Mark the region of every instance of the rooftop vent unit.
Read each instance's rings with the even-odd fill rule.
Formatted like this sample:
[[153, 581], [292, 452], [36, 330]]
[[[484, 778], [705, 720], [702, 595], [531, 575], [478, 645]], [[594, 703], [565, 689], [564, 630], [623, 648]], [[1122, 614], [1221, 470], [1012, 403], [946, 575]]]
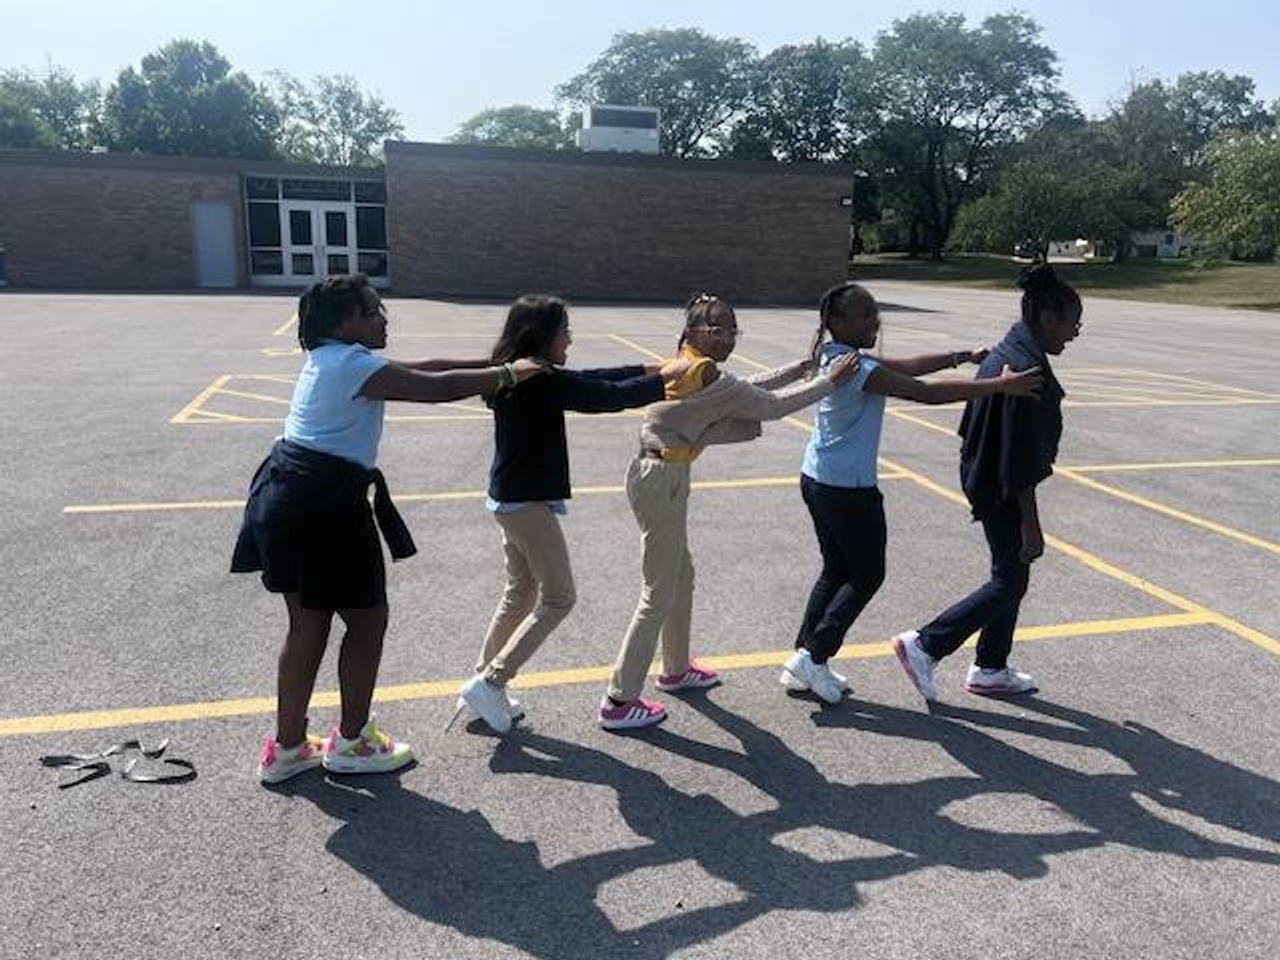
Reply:
[[583, 116], [582, 127], [576, 134], [577, 147], [586, 151], [607, 151], [655, 154], [659, 153], [659, 110], [651, 107], [608, 105], [594, 105], [586, 108]]

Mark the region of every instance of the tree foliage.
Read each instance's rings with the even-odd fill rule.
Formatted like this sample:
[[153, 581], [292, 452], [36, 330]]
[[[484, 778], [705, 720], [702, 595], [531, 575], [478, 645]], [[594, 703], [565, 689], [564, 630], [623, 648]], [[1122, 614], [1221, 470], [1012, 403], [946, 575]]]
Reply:
[[464, 122], [450, 139], [456, 143], [492, 145], [519, 148], [564, 149], [573, 146], [572, 133], [557, 111], [524, 105], [511, 105], [481, 111]]
[[139, 70], [129, 67], [121, 71], [105, 97], [104, 124], [107, 140], [113, 150], [163, 154], [261, 159], [276, 157], [281, 120], [278, 108], [266, 89], [240, 72], [232, 72], [230, 62], [210, 43], [176, 39], [143, 58]]
[[402, 138], [403, 128], [398, 113], [375, 95], [362, 90], [354, 77], [342, 74], [315, 76], [309, 84], [281, 71], [270, 74], [281, 118], [279, 149], [284, 158], [301, 162], [346, 166], [375, 166], [381, 164], [384, 140]]
[[1226, 135], [1211, 147], [1205, 159], [1210, 173], [1206, 182], [1191, 185], [1173, 199], [1172, 217], [1178, 228], [1215, 252], [1246, 259], [1273, 259], [1280, 248], [1280, 136], [1270, 133]]
[[716, 38], [695, 27], [618, 33], [608, 48], [582, 72], [557, 88], [557, 98], [580, 109], [593, 104], [646, 105], [660, 109], [660, 148], [663, 153], [678, 157], [706, 156], [715, 152], [715, 143], [724, 141], [747, 101], [755, 52], [751, 45], [737, 38]]

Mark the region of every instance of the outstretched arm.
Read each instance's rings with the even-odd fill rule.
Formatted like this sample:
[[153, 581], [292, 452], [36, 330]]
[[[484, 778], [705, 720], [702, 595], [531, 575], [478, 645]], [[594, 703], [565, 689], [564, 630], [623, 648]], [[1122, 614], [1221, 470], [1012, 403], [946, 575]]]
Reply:
[[891, 369], [881, 366], [871, 372], [863, 388], [867, 392], [896, 397], [926, 404], [940, 404], [989, 396], [998, 393], [1005, 393], [1017, 396], [1037, 396], [1044, 379], [1037, 368], [1014, 373], [1007, 367], [999, 377], [964, 381], [949, 380], [928, 382], [910, 377]]
[[762, 371], [747, 378], [748, 382], [767, 390], [774, 390], [794, 382], [811, 373], [816, 371], [817, 365], [813, 360], [807, 358], [772, 370]]
[[483, 393], [493, 392], [541, 373], [544, 367], [536, 361], [524, 359], [511, 364], [492, 366], [481, 369], [464, 369], [439, 372], [421, 372], [390, 363], [384, 365], [364, 382], [358, 395], [370, 400], [394, 400], [430, 403], [450, 402]]
[[495, 366], [492, 360], [486, 359], [461, 360], [455, 359], [428, 359], [413, 361], [402, 361], [388, 358], [387, 362], [403, 369], [421, 372], [438, 372], [450, 370], [468, 370], [489, 369]]
[[974, 349], [941, 354], [923, 355], [907, 358], [880, 358], [881, 366], [909, 377], [921, 377], [947, 368], [956, 368], [965, 363], [980, 363], [990, 352], [987, 348]]

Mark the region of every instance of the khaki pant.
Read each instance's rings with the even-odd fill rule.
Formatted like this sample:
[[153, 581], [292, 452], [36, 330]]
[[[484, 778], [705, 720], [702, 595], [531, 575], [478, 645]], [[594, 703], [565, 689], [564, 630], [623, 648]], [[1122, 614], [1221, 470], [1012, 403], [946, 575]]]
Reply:
[[551, 632], [564, 620], [577, 600], [567, 547], [557, 516], [546, 503], [534, 502], [514, 512], [493, 514], [502, 530], [507, 576], [504, 594], [491, 620], [476, 669], [498, 686], [507, 683], [532, 656]]
[[682, 674], [688, 669], [694, 574], [694, 568], [687, 544], [687, 506], [690, 487], [690, 464], [637, 457], [628, 469], [626, 486], [629, 500], [642, 534], [642, 592], [609, 683], [608, 695], [618, 701], [629, 701], [638, 697], [661, 638], [664, 674]]

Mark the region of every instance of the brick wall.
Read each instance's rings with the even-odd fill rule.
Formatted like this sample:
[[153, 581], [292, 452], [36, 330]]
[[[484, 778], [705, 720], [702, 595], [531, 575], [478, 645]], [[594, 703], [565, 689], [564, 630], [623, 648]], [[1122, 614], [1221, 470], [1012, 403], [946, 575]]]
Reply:
[[761, 302], [813, 301], [829, 283], [845, 278], [849, 211], [837, 202], [848, 190], [848, 176], [832, 167], [680, 160], [629, 155], [561, 154], [455, 146], [388, 143], [386, 159], [392, 283], [397, 293], [507, 297], [527, 290], [550, 291], [578, 298], [683, 299], [690, 291], [707, 289], [732, 299]]
[[179, 289], [195, 287], [191, 206], [198, 201], [222, 201], [232, 203], [238, 225], [242, 221], [240, 181], [234, 169], [213, 170], [170, 168], [162, 161], [153, 166], [138, 164], [134, 158], [72, 158], [35, 154], [28, 158], [7, 154], [0, 158], [0, 245], [5, 246], [8, 281], [13, 287], [128, 289]]

